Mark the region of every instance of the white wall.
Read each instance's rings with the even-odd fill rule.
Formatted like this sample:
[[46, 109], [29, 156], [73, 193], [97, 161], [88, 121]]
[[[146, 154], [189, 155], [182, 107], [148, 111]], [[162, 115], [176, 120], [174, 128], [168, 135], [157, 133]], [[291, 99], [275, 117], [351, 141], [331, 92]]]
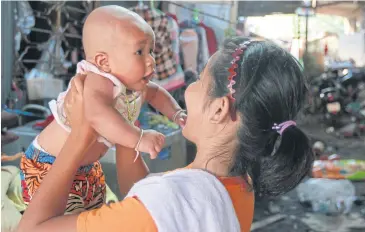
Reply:
[[365, 31], [364, 31], [349, 35], [343, 35], [339, 37], [339, 44], [338, 55], [340, 59], [347, 60], [351, 58], [355, 60], [356, 64], [356, 66], [365, 66]]

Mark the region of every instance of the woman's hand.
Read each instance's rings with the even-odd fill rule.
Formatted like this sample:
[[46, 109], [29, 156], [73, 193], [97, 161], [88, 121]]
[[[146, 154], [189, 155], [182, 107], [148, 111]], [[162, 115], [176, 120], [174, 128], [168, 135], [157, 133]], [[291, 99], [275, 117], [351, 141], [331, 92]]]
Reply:
[[64, 214], [70, 190], [77, 171], [80, 167], [88, 150], [96, 141], [97, 135], [90, 125], [85, 119], [84, 114], [84, 81], [87, 76], [81, 75], [76, 75], [72, 80], [70, 89], [66, 96], [64, 104], [66, 116], [72, 126], [72, 130], [52, 167], [43, 180], [41, 185], [32, 199], [28, 207], [23, 216], [18, 228], [17, 232], [46, 232], [50, 231], [54, 232], [61, 231], [77, 231], [76, 227], [78, 214], [64, 216]]
[[77, 74], [71, 81], [71, 87], [65, 98], [64, 106], [66, 115], [70, 124], [72, 129], [71, 131], [71, 135], [73, 134], [79, 137], [84, 139], [89, 142], [96, 140], [97, 135], [95, 131], [91, 126], [89, 122], [85, 119], [84, 110], [84, 83], [86, 75]]

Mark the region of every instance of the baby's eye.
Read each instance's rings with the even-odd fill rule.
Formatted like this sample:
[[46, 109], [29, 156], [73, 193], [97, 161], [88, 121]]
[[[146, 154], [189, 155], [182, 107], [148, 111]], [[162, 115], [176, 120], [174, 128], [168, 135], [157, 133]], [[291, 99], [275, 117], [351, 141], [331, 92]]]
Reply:
[[143, 50], [141, 49], [137, 51], [136, 54], [137, 55], [142, 55], [143, 54]]
[[152, 48], [150, 51], [150, 54], [154, 55], [152, 54], [154, 54], [154, 50]]

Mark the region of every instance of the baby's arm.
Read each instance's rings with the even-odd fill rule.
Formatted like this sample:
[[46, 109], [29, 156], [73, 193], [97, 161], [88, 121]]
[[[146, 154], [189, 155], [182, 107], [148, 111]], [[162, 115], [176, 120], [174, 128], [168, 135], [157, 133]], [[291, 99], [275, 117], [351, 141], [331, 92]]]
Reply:
[[143, 134], [140, 129], [127, 123], [117, 110], [113, 107], [114, 103], [113, 94], [113, 83], [109, 80], [96, 74], [90, 73], [85, 80], [84, 89], [84, 95], [85, 115], [87, 120], [89, 120], [93, 128], [101, 135], [114, 144], [118, 144], [130, 148], [135, 148], [139, 151], [149, 153], [152, 158], [156, 158], [158, 154], [161, 150], [164, 144], [164, 137], [162, 134], [152, 130], [146, 130]]
[[113, 106], [114, 105], [113, 92], [113, 84], [109, 79], [90, 72], [85, 79], [84, 94], [85, 115], [87, 120], [89, 120], [93, 128], [101, 135], [114, 144], [119, 144], [130, 148], [134, 148], [138, 142], [141, 132], [138, 128], [128, 124], [125, 120]]
[[169, 92], [155, 83], [151, 82], [147, 85], [146, 101], [154, 108], [160, 112], [171, 120], [173, 120], [174, 115], [179, 111], [181, 111], [181, 108], [175, 99], [171, 96]]

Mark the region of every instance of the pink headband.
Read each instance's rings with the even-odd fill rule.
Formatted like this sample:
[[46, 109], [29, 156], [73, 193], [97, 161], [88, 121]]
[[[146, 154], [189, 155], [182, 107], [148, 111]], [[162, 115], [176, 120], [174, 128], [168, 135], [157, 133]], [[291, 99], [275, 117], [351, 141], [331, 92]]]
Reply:
[[275, 123], [273, 127], [272, 128], [272, 129], [277, 131], [281, 136], [283, 133], [288, 127], [292, 126], [296, 126], [296, 122], [291, 120], [287, 121], [286, 121], [278, 125]]
[[240, 54], [241, 56], [247, 48], [247, 47], [250, 43], [250, 41], [247, 41], [241, 44], [237, 47], [232, 55], [233, 59], [231, 62], [231, 66], [228, 70], [230, 74], [228, 78], [229, 82], [228, 86], [227, 86], [230, 92], [229, 98], [230, 97], [234, 102], [235, 100], [236, 99], [232, 96], [235, 92], [234, 88], [233, 90], [233, 86], [236, 82], [235, 83], [234, 78], [237, 74], [236, 70], [238, 66], [237, 62], [240, 58]]
[[[237, 82], [233, 79], [235, 78], [237, 74], [236, 70], [238, 67], [237, 61], [240, 60], [240, 57], [244, 52], [247, 48], [251, 41], [246, 41], [237, 47], [232, 55], [233, 59], [231, 62], [231, 66], [228, 70], [230, 74], [228, 78], [229, 82], [228, 86], [227, 86], [230, 92], [229, 97], [233, 100], [231, 101], [235, 101], [235, 98], [232, 96], [235, 92], [234, 88], [233, 90], [233, 85]], [[292, 126], [296, 126], [296, 122], [289, 120], [291, 121], [286, 121], [278, 125], [276, 123], [272, 128], [272, 129], [277, 131], [281, 136], [285, 130], [289, 127]]]

